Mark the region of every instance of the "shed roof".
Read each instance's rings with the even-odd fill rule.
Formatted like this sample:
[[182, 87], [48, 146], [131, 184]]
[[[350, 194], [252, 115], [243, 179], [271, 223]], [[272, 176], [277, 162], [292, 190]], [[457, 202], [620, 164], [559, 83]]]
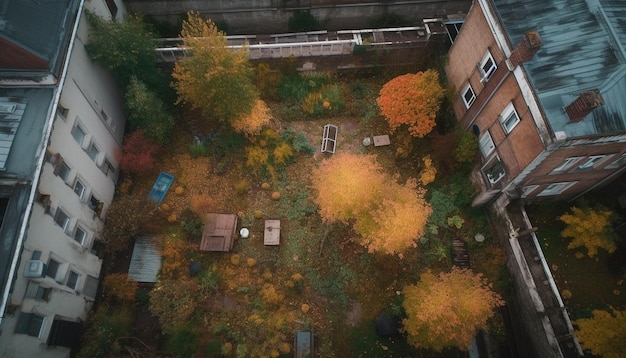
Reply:
[[157, 237], [151, 236], [141, 236], [136, 239], [128, 272], [129, 279], [138, 282], [158, 282], [158, 274], [161, 268], [162, 259], [161, 255], [160, 242]]
[[[626, 64], [625, 60], [626, 34], [626, 2], [617, 0], [599, 0], [592, 2], [581, 0], [493, 0], [512, 47], [518, 44], [525, 32], [533, 30], [538, 32], [543, 42], [541, 47], [533, 59], [523, 65], [540, 101], [553, 132], [564, 132], [567, 137], [575, 137], [611, 133], [626, 130], [626, 103], [623, 99], [623, 91], [626, 86]], [[561, 109], [574, 101], [583, 90], [599, 89], [606, 105], [596, 108], [587, 119], [576, 123], [570, 123], [568, 116]]]
[[230, 251], [233, 245], [234, 237], [237, 226], [237, 216], [234, 214], [209, 213], [207, 215], [199, 250], [206, 251]]

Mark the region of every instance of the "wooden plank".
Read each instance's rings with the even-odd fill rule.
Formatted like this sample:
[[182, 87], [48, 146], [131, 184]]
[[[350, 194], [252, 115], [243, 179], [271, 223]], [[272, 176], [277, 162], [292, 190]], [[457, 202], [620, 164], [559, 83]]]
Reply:
[[280, 244], [280, 220], [265, 220], [264, 241], [264, 245], [275, 246]]
[[373, 139], [374, 145], [375, 147], [382, 146], [390, 145], [390, 140], [389, 135], [380, 135], [378, 136], [374, 136]]

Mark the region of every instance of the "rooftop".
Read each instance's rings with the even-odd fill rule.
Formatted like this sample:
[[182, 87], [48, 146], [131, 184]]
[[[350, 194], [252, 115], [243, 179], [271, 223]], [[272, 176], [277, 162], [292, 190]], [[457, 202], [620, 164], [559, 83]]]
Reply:
[[44, 1], [30, 0], [4, 0], [0, 6], [0, 70], [19, 70], [23, 71], [42, 70], [55, 73], [60, 69], [63, 54], [68, 42], [80, 0], [48, 0]]
[[[523, 65], [546, 114], [553, 132], [565, 132], [566, 137], [576, 137], [601, 134], [607, 134], [626, 130], [626, 102], [622, 100], [626, 89], [626, 66], [624, 49], [626, 45], [626, 3], [618, 0], [492, 0], [501, 19], [513, 47], [520, 41], [526, 31], [536, 30], [544, 43], [533, 59]], [[605, 104], [597, 108], [586, 119], [572, 124], [562, 108], [573, 102], [584, 90], [599, 89]]]

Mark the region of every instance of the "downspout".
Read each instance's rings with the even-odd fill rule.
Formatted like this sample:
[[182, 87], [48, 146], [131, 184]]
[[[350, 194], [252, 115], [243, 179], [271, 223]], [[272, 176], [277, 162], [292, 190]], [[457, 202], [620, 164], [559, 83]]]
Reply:
[[[43, 166], [43, 162], [50, 138], [57, 109], [61, 94], [67, 75], [70, 59], [72, 53], [80, 19], [83, 11], [84, 0], [80, 0], [75, 21], [70, 38], [69, 44], [64, 61], [63, 69], [49, 111], [47, 123], [44, 134], [38, 160], [36, 164], [31, 190], [25, 211], [25, 215], [20, 228], [16, 248], [8, 274], [9, 279], [7, 282], [8, 286], [13, 285], [15, 273], [21, 255], [30, 216], [35, 199]], [[0, 309], [0, 326], [4, 317], [9, 295], [9, 290], [5, 290]]]

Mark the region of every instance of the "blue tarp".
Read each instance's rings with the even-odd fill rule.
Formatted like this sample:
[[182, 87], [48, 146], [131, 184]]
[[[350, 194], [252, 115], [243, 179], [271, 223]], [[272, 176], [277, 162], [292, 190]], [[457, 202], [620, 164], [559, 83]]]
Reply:
[[166, 195], [174, 180], [174, 176], [170, 174], [165, 172], [161, 172], [158, 177], [148, 195], [148, 198], [155, 201], [155, 202], [160, 205]]

